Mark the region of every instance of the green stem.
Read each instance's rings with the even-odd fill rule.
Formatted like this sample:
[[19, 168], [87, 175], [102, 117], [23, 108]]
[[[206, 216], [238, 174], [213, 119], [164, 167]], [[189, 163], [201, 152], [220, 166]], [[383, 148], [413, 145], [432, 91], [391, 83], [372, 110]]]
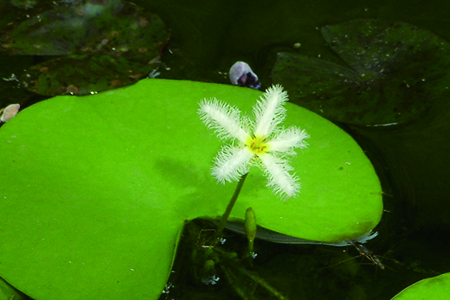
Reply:
[[215, 238], [215, 243], [217, 243], [219, 239], [222, 235], [222, 233], [227, 223], [228, 219], [229, 216], [238, 197], [244, 182], [248, 174], [248, 173], [243, 174], [240, 179], [233, 195], [227, 207], [225, 212], [222, 217], [221, 221], [216, 231]]

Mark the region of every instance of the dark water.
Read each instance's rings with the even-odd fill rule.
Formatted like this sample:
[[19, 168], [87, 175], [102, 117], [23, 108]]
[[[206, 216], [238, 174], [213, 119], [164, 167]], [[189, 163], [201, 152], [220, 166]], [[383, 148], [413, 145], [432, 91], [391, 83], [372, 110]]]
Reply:
[[[309, 245], [279, 245], [257, 240], [255, 248], [258, 255], [252, 269], [278, 290], [291, 299], [389, 299], [409, 285], [421, 279], [441, 274], [450, 271], [449, 247], [447, 243], [450, 233], [450, 138], [450, 99], [434, 99], [430, 109], [415, 120], [403, 125], [375, 127], [340, 125], [358, 141], [376, 168], [383, 186], [385, 213], [377, 229], [380, 235], [366, 246], [379, 256], [386, 268], [382, 270], [363, 257], [352, 247], [343, 248]], [[294, 43], [302, 43], [298, 53], [335, 61], [340, 61], [326, 44], [317, 28], [365, 17], [407, 22], [432, 32], [448, 41], [450, 40], [450, 3], [443, 6], [441, 1], [399, 1], [394, 4], [388, 1], [287, 1], [142, 1], [136, 3], [156, 11], [172, 31], [172, 38], [163, 55], [164, 66], [161, 70], [161, 78], [172, 78], [224, 83], [229, 83], [224, 74], [235, 61], [242, 60], [250, 64], [265, 88], [271, 84], [270, 72], [277, 52], [291, 50]], [[181, 242], [174, 286], [163, 299], [240, 299], [223, 278], [215, 286], [205, 286], [192, 279], [189, 262], [193, 251], [192, 240]], [[41, 59], [34, 57], [16, 57], [7, 59], [3, 56], [2, 76], [6, 77], [25, 65], [31, 65]], [[43, 98], [29, 93], [25, 95], [13, 89], [3, 88], [2, 102], [15, 100], [29, 105]], [[227, 250], [239, 252], [247, 242], [241, 237], [228, 232]], [[257, 299], [276, 299], [256, 286]]]

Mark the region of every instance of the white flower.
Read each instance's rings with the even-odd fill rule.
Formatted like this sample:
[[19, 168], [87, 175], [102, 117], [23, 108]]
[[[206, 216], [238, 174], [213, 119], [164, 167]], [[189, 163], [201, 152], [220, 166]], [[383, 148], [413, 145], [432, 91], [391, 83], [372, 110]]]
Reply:
[[241, 117], [239, 109], [228, 104], [215, 99], [209, 101], [205, 99], [200, 103], [199, 115], [208, 128], [215, 130], [219, 138], [226, 140], [234, 140], [231, 144], [223, 146], [215, 159], [215, 163], [211, 174], [221, 183], [237, 180], [244, 174], [248, 172], [251, 166], [257, 166], [263, 170], [268, 180], [267, 186], [273, 188], [276, 194], [280, 194], [284, 198], [293, 197], [299, 190], [300, 186], [294, 174], [290, 173], [293, 168], [288, 164], [287, 157], [297, 154], [293, 149], [307, 147], [305, 139], [309, 137], [305, 130], [294, 127], [285, 128], [279, 126], [284, 119], [287, 111], [283, 106], [288, 99], [287, 94], [279, 84], [268, 89], [253, 108], [254, 120], [245, 117]]

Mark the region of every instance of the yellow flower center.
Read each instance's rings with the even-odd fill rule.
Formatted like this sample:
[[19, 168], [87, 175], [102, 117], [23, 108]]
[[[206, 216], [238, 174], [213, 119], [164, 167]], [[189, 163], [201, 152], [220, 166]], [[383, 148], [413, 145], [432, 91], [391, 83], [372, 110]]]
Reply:
[[267, 138], [258, 136], [252, 136], [254, 137], [249, 137], [246, 144], [250, 151], [252, 151], [255, 155], [260, 156], [258, 155], [264, 154], [270, 149], [269, 144], [264, 140]]

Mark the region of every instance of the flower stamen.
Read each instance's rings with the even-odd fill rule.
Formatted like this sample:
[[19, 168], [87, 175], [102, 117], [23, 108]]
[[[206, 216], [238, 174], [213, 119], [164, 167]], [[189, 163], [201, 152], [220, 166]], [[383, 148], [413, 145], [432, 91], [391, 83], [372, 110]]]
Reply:
[[247, 146], [251, 152], [252, 152], [257, 156], [259, 156], [265, 154], [269, 149], [270, 148], [268, 143], [266, 143], [266, 139], [265, 137], [257, 136], [250, 137], [252, 136], [250, 136], [247, 141]]

